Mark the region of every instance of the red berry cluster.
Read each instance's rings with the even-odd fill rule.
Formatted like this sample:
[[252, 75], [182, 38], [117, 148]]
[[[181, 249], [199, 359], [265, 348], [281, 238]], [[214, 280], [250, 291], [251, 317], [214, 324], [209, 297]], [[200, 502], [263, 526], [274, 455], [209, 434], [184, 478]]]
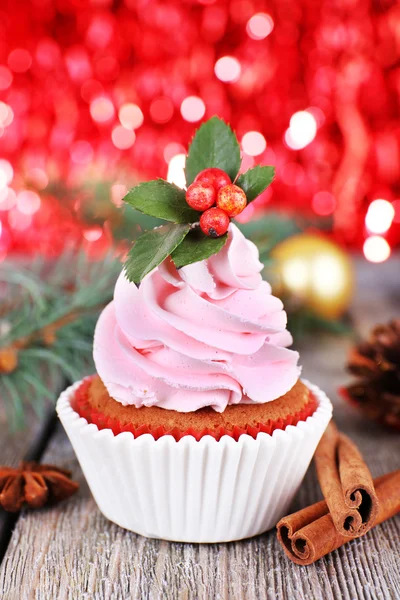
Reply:
[[199, 173], [192, 184], [188, 188], [186, 194], [186, 200], [189, 206], [194, 209], [203, 213], [200, 218], [200, 226], [202, 230], [207, 236], [215, 238], [224, 235], [227, 231], [229, 226], [230, 218], [234, 217], [243, 211], [247, 204], [246, 196], [243, 190], [232, 183], [230, 178], [223, 170], [216, 168], [208, 168]]

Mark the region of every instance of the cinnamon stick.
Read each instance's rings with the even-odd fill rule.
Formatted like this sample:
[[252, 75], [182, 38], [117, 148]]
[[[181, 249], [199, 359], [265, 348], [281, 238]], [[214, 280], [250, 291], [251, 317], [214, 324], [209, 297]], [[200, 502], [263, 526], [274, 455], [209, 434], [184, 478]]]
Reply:
[[[329, 510], [327, 502], [321, 501], [284, 518], [278, 523], [277, 528], [278, 539], [288, 557], [294, 562], [300, 565], [309, 565], [356, 537], [350, 537], [339, 532], [336, 528]], [[400, 469], [373, 480], [379, 504], [375, 524], [380, 524], [400, 511]]]
[[338, 532], [342, 535], [351, 538], [361, 536], [374, 525], [378, 512], [378, 500], [371, 474], [356, 445], [346, 436], [340, 432], [332, 421], [323, 436], [314, 457], [319, 483], [333, 522]]

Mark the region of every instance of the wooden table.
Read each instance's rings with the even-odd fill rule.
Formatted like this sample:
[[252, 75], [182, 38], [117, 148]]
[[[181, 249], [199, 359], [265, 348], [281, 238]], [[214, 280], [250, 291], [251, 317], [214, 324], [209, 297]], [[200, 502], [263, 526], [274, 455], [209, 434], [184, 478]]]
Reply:
[[[116, 599], [186, 599], [301, 600], [360, 599], [377, 600], [400, 599], [400, 515], [375, 528], [364, 537], [350, 543], [310, 567], [297, 567], [286, 558], [277, 542], [275, 531], [247, 540], [229, 544], [199, 545], [150, 540], [126, 531], [107, 521], [98, 510], [87, 487], [71, 447], [61, 427], [44, 427], [33, 421], [29, 431], [14, 437], [9, 436], [5, 421], [0, 421], [0, 441], [1, 463], [12, 464], [28, 453], [32, 456], [42, 456], [42, 460], [71, 468], [82, 488], [76, 497], [57, 507], [34, 512], [23, 512], [17, 520], [0, 513], [0, 549], [4, 553], [0, 569], [0, 596], [1, 600]], [[345, 381], [344, 361], [352, 340], [346, 337], [316, 336], [300, 349], [304, 375], [324, 388], [335, 404], [335, 415], [338, 425], [357, 442], [375, 476], [400, 467], [400, 436], [368, 422], [338, 399], [336, 388]], [[364, 335], [375, 322], [386, 320], [400, 314], [400, 256], [382, 265], [371, 265], [357, 260], [357, 289], [352, 312], [357, 331]], [[297, 509], [321, 498], [314, 471], [311, 467], [292, 508]]]

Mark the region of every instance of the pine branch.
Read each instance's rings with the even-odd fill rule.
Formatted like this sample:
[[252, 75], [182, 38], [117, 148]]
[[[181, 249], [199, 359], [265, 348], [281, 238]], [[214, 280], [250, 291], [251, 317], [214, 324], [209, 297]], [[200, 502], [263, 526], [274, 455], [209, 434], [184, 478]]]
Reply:
[[5, 300], [0, 305], [0, 404], [3, 403], [11, 429], [23, 426], [26, 404], [30, 403], [38, 416], [42, 416], [49, 401], [54, 401], [55, 381], [64, 378], [73, 381], [93, 371], [92, 354], [92, 343], [95, 324], [102, 308], [111, 300], [116, 279], [121, 269], [121, 264], [110, 254], [98, 262], [92, 262], [82, 253], [68, 252], [51, 264], [43, 259], [35, 261], [30, 267], [10, 262], [3, 265], [0, 277], [0, 289]]

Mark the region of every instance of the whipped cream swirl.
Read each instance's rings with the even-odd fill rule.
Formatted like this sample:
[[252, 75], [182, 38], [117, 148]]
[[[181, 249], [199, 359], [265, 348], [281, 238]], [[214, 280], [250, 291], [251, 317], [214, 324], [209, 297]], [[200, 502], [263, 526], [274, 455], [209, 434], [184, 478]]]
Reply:
[[230, 224], [227, 244], [220, 252], [207, 260], [192, 264], [177, 270], [170, 259], [165, 260], [161, 265], [145, 277], [138, 288], [127, 280], [123, 272], [116, 283], [114, 299], [103, 311], [97, 323], [94, 342], [94, 359], [98, 373], [113, 398], [124, 405], [153, 406], [184, 412], [194, 411], [202, 407], [210, 406], [220, 413], [230, 404], [247, 403], [265, 403], [278, 398], [291, 389], [299, 377], [298, 353], [288, 349], [293, 339], [286, 329], [286, 314], [281, 301], [271, 294], [271, 286], [259, 275], [262, 268], [256, 246], [245, 238], [236, 225]]

